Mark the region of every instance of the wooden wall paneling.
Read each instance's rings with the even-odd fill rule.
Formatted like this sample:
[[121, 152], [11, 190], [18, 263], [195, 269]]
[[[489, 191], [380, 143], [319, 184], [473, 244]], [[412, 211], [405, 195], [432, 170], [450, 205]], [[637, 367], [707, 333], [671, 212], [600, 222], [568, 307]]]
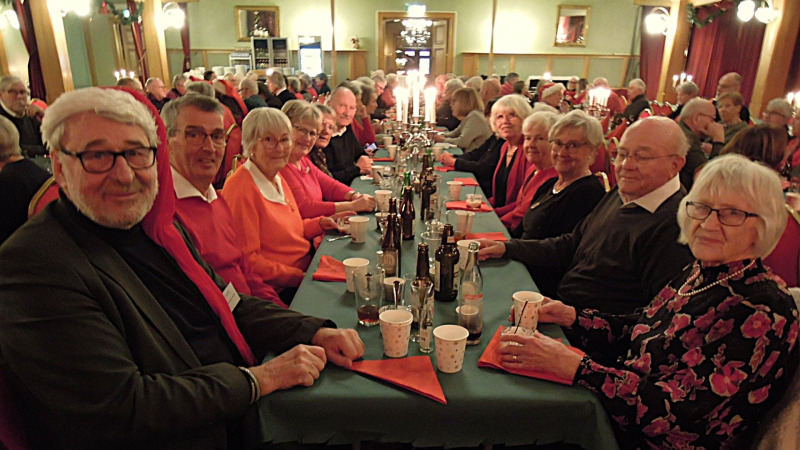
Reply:
[[686, 17], [687, 6], [690, 2], [687, 0], [671, 0], [670, 11], [670, 29], [673, 31], [667, 35], [665, 41], [661, 73], [656, 101], [676, 103], [676, 96], [672, 87], [672, 75], [683, 71], [686, 64], [686, 51], [688, 47], [690, 32], [690, 25]]
[[163, 21], [163, 17], [162, 4], [161, 0], [145, 0], [142, 18], [143, 44], [145, 49], [145, 58], [147, 63], [148, 73], [149, 77], [160, 77], [164, 82], [168, 87], [171, 80], [169, 76], [169, 68], [167, 63], [164, 33], [160, 25]]
[[10, 72], [6, 50], [2, 31], [0, 31], [0, 73], [9, 74]]
[[47, 96], [46, 102], [51, 105], [62, 93], [74, 90], [74, 85], [72, 77], [68, 51], [63, 22], [60, 12], [56, 7], [53, 2], [41, 1], [29, 1], [38, 49]]

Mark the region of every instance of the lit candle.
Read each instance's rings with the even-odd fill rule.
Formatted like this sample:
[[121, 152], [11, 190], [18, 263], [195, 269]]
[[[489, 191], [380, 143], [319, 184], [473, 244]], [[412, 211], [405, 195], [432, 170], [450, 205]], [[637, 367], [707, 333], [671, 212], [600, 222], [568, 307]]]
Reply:
[[686, 75], [683, 71], [680, 76], [680, 84], [683, 84], [686, 78]]
[[425, 106], [425, 121], [430, 122], [435, 120], [435, 101], [437, 92], [435, 87], [429, 87], [424, 90]]
[[789, 104], [793, 104], [794, 96], [795, 95], [793, 92], [789, 92], [786, 97], [787, 101]]
[[693, 80], [693, 76], [691, 75], [687, 75], [686, 80], [687, 82], [691, 82]]
[[673, 77], [673, 87], [677, 87], [678, 83], [679, 76], [676, 73]]
[[543, 77], [543, 79], [549, 81], [551, 78], [551, 72], [544, 72]]
[[121, 79], [120, 78], [120, 72], [118, 71], [114, 71], [114, 75], [117, 80]]

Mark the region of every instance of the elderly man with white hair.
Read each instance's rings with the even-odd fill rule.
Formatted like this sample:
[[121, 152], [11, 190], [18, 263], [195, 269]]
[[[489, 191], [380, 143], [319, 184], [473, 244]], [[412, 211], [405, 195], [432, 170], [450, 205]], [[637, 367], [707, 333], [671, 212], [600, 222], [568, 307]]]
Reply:
[[345, 86], [340, 85], [331, 93], [329, 105], [336, 113], [336, 132], [334, 132], [327, 147], [323, 150], [325, 154], [328, 168], [335, 179], [344, 184], [349, 185], [360, 174], [367, 174], [371, 172], [372, 161], [359, 143], [352, 127], [352, 122], [356, 113], [356, 97], [352, 90]]
[[46, 153], [42, 140], [40, 128], [43, 111], [34, 105], [29, 105], [29, 97], [27, 88], [20, 78], [8, 75], [0, 78], [0, 116], [4, 117], [11, 121], [17, 129], [19, 144], [24, 154], [30, 157], [41, 156]]
[[645, 95], [646, 87], [645, 83], [640, 78], [635, 78], [630, 81], [627, 89], [629, 101], [630, 102], [623, 112], [624, 117], [628, 120], [632, 122], [638, 119], [640, 114], [646, 109], [650, 107], [650, 102]]
[[630, 313], [644, 305], [660, 291], [667, 282], [692, 260], [689, 251], [677, 241], [679, 231], [675, 216], [680, 199], [686, 194], [680, 183], [678, 174], [685, 161], [687, 142], [676, 122], [664, 117], [652, 117], [638, 121], [627, 129], [620, 144], [615, 166], [618, 185], [602, 199], [592, 211], [572, 232], [548, 239], [512, 239], [507, 242], [481, 240], [481, 258], [507, 257], [525, 263], [536, 281], [537, 268], [561, 272], [555, 295], [566, 304], [579, 308], [589, 308], [616, 314]]
[[157, 77], [152, 77], [145, 81], [145, 90], [148, 99], [156, 108], [160, 112], [164, 105], [170, 100], [167, 96], [167, 90], [162, 80]]
[[[710, 101], [698, 97], [689, 101], [684, 107], [680, 117], [679, 124], [686, 137], [689, 144], [689, 148], [686, 158], [686, 163], [681, 171], [681, 182], [687, 190], [691, 188], [696, 170], [710, 158], [718, 156], [725, 142], [725, 131], [723, 125], [714, 121], [716, 110]], [[703, 151], [702, 144], [705, 139], [711, 140], [711, 148], [708, 154]]]
[[[262, 395], [296, 386], [313, 384], [328, 360], [346, 367], [363, 354], [363, 344], [354, 330], [335, 330], [330, 322], [301, 315], [228, 288], [181, 235], [173, 221], [174, 195], [164, 125], [144, 104], [146, 97], [111, 89], [87, 88], [62, 94], [48, 109], [42, 128], [53, 162], [53, 173], [62, 190], [61, 196], [9, 238], [0, 250], [0, 366], [24, 408], [23, 418], [31, 431], [32, 448], [222, 449], [244, 447], [243, 416]], [[279, 354], [262, 365], [266, 353]]]
[[784, 129], [791, 140], [791, 134], [789, 131], [789, 124], [793, 116], [794, 112], [792, 107], [786, 99], [782, 98], [776, 98], [769, 101], [765, 109], [762, 113], [762, 118], [763, 122]]

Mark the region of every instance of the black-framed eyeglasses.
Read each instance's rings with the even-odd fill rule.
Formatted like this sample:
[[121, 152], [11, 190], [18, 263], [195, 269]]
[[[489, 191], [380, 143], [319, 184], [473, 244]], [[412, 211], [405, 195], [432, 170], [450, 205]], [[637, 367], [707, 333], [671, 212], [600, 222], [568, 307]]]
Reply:
[[717, 209], [703, 203], [686, 201], [686, 212], [689, 217], [696, 220], [704, 220], [708, 218], [712, 212], [716, 212], [719, 222], [723, 225], [736, 227], [741, 225], [750, 217], [759, 217], [758, 214], [748, 212], [733, 208], [723, 208]]
[[78, 153], [65, 149], [58, 150], [64, 154], [79, 159], [82, 166], [85, 171], [91, 173], [104, 173], [109, 171], [114, 167], [117, 157], [123, 157], [131, 169], [137, 170], [152, 167], [155, 163], [156, 147], [137, 147], [117, 152], [111, 151], [86, 151]]
[[196, 146], [200, 146], [204, 144], [206, 138], [210, 138], [212, 144], [218, 146], [226, 144], [226, 135], [225, 131], [221, 129], [215, 130], [210, 133], [206, 133], [203, 129], [197, 128], [185, 128], [182, 130], [177, 128], [176, 131], [183, 131], [185, 140], [190, 144]]
[[579, 148], [587, 144], [587, 142], [572, 141], [564, 142], [556, 139], [549, 141], [554, 150], [557, 149], [562, 148], [566, 149], [567, 152], [571, 154], [576, 152]]

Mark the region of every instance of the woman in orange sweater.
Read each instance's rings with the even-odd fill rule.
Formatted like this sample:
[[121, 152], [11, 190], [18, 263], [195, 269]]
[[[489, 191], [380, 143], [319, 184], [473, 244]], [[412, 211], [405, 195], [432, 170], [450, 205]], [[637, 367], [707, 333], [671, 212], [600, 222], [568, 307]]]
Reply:
[[311, 260], [312, 239], [321, 235], [327, 230], [336, 230], [336, 217], [355, 214], [350, 211], [327, 217], [302, 218], [291, 190], [278, 173], [287, 163], [291, 151], [293, 131], [291, 123], [285, 114], [275, 108], [258, 108], [249, 113], [243, 123], [243, 149], [248, 161], [227, 180], [222, 193], [237, 221], [237, 232], [244, 237], [245, 245], [244, 252], [255, 271], [278, 291], [284, 302], [289, 303], [284, 297], [292, 297], [296, 287], [300, 284]]

